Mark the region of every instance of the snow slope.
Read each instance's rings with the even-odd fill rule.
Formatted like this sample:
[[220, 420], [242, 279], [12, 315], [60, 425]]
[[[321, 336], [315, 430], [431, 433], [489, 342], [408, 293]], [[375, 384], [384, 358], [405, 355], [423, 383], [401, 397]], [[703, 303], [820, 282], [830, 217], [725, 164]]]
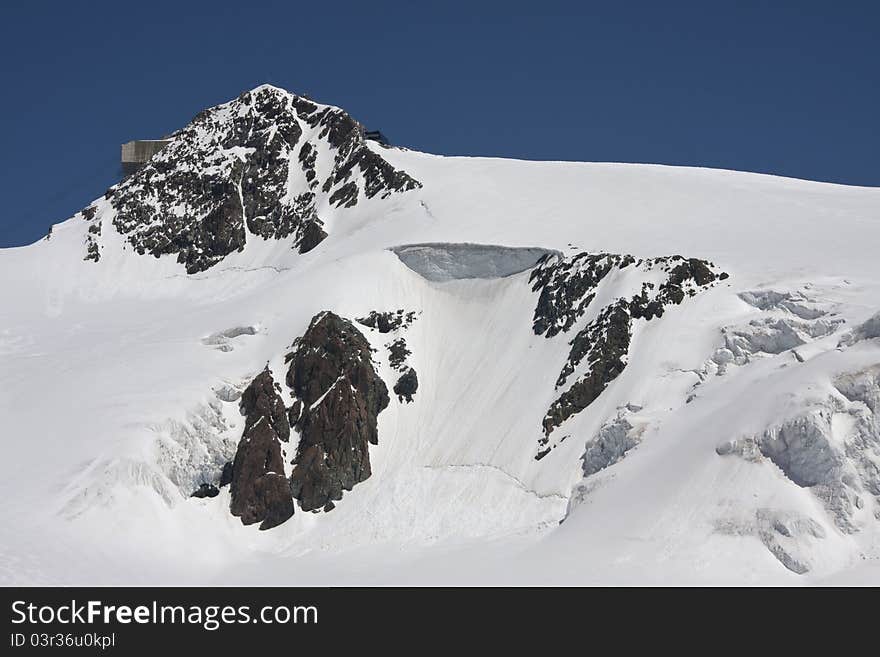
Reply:
[[[880, 311], [880, 191], [728, 171], [647, 165], [541, 162], [437, 156], [363, 142], [362, 146], [422, 185], [367, 197], [367, 174], [352, 168], [357, 201], [347, 207], [318, 194], [314, 210], [328, 236], [303, 253], [300, 233], [259, 236], [244, 212], [243, 241], [196, 271], [172, 253], [142, 256], [114, 224], [119, 212], [105, 196], [89, 219], [80, 214], [54, 226], [49, 239], [0, 252], [0, 417], [2, 427], [0, 577], [3, 583], [513, 584], [650, 583], [880, 583], [880, 386], [880, 339], [870, 318]], [[394, 398], [379, 416], [379, 444], [370, 448], [373, 473], [325, 514], [300, 511], [281, 526], [262, 532], [230, 515], [228, 486], [212, 499], [188, 497], [232, 458], [243, 428], [236, 396], [267, 363], [279, 382], [284, 379], [283, 355], [322, 309], [353, 319], [397, 308], [417, 313], [411, 325], [390, 335], [359, 326], [376, 351], [377, 370], [390, 387], [396, 377], [385, 344], [404, 335], [420, 385], [412, 404]], [[638, 259], [677, 255], [708, 260], [730, 277], [667, 309], [661, 319], [635, 322], [626, 367], [593, 402], [553, 431], [553, 451], [536, 461], [544, 416], [559, 393], [555, 386], [576, 334], [601, 308], [643, 281], [632, 267], [607, 277], [572, 332], [548, 338], [532, 330], [537, 298], [530, 269], [544, 250], [570, 256], [579, 252], [629, 254]], [[297, 151], [281, 151], [288, 165], [285, 200], [308, 191]], [[330, 177], [336, 151], [298, 120], [319, 151], [319, 179]], [[252, 92], [287, 98], [286, 92], [265, 86]], [[99, 259], [83, 259], [95, 242]]]

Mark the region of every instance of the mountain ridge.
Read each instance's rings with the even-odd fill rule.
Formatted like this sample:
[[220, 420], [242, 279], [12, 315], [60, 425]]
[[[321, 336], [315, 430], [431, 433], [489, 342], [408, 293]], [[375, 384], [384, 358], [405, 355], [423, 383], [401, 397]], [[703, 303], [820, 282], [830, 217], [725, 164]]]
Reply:
[[[175, 194], [139, 188], [129, 196], [152, 213], [117, 230], [118, 208], [102, 197], [32, 247], [0, 250], [0, 421], [11, 435], [0, 490], [10, 501], [2, 520], [19, 531], [0, 552], [0, 579], [12, 582], [261, 582], [338, 583], [437, 581], [441, 572], [463, 583], [823, 582], [880, 558], [876, 469], [880, 459], [875, 398], [880, 288], [875, 245], [880, 239], [880, 192], [702, 169], [450, 158], [344, 140], [336, 149], [316, 103], [311, 133], [295, 112], [301, 134], [276, 167], [271, 126], [249, 147], [250, 124], [232, 121], [168, 170], [193, 173], [174, 189], [200, 210], [171, 223], [150, 220]], [[332, 354], [355, 329], [351, 367], [321, 356], [321, 390], [299, 391], [287, 384], [288, 355]], [[285, 224], [286, 202], [309, 191], [326, 237], [301, 253], [305, 213]], [[356, 151], [362, 146], [420, 186], [398, 191], [380, 171], [372, 198]], [[548, 411], [584, 380], [598, 381], [569, 414]], [[253, 167], [255, 186], [247, 195], [225, 194], [243, 162]], [[320, 141], [311, 182], [299, 157], [303, 143]], [[332, 337], [309, 329], [328, 310], [338, 319]], [[332, 437], [341, 432], [358, 457], [346, 465]], [[250, 443], [273, 451], [269, 464], [244, 449]], [[247, 116], [255, 98], [226, 108]], [[15, 566], [24, 550], [35, 555], [27, 570]], [[354, 181], [358, 195], [330, 197]], [[204, 227], [203, 219], [219, 208], [228, 214]], [[232, 237], [244, 230], [243, 249]]]
[[109, 189], [104, 196], [111, 209], [106, 213], [93, 203], [80, 213], [89, 226], [86, 259], [96, 261], [100, 258], [100, 238], [105, 220], [126, 237], [137, 253], [158, 256], [172, 253], [190, 274], [206, 270], [234, 251], [242, 251], [248, 236], [269, 239], [291, 239], [292, 247], [305, 254], [328, 236], [320, 215], [332, 208], [353, 207], [362, 193], [367, 198], [416, 189], [422, 185], [402, 171], [396, 170], [366, 146], [362, 127], [342, 109], [316, 103], [269, 85], [261, 85], [234, 100], [199, 112], [189, 125], [171, 134], [171, 142], [134, 174]]

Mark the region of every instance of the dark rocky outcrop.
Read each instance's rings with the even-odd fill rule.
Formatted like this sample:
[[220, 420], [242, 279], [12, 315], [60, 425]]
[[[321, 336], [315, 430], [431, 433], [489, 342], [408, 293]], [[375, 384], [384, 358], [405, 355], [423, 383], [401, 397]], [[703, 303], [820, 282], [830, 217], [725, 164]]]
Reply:
[[[389, 353], [389, 363], [391, 367], [401, 373], [393, 389], [399, 401], [412, 402], [418, 387], [418, 378], [415, 370], [407, 364], [407, 359], [412, 353], [407, 347], [406, 338], [398, 337], [385, 345]], [[403, 329], [408, 329], [415, 319], [417, 314], [414, 310], [407, 312], [402, 308], [392, 312], [388, 311], [384, 312], [372, 311], [366, 317], [358, 318], [357, 322], [383, 334], [393, 333]]]
[[359, 190], [354, 180], [346, 183], [331, 194], [329, 200], [330, 204], [339, 207], [344, 207], [348, 208], [353, 207], [357, 204], [358, 194]]
[[549, 255], [542, 258], [530, 276], [534, 291], [539, 291], [539, 299], [534, 313], [533, 328], [536, 334], [552, 337], [561, 332], [567, 332], [584, 313], [595, 296], [595, 290], [601, 281], [614, 269], [622, 269], [636, 262], [634, 256], [604, 253], [594, 254], [583, 252], [571, 258], [565, 258]]
[[[269, 368], [259, 374], [241, 395], [240, 410], [246, 418], [243, 434], [233, 462], [224, 467], [220, 485], [228, 478], [231, 484], [231, 512], [247, 524], [261, 522], [260, 529], [266, 529], [281, 524], [293, 515], [295, 498], [306, 511], [331, 511], [344, 492], [371, 475], [368, 445], [378, 443], [377, 415], [390, 403], [387, 388], [374, 369], [370, 344], [350, 321], [328, 311], [314, 317], [304, 335], [296, 340], [285, 361], [289, 366], [286, 379], [296, 398], [290, 408], [286, 408]], [[290, 478], [285, 477], [282, 444], [289, 440], [291, 427], [295, 427], [300, 438]]]
[[389, 362], [392, 368], [398, 371], [402, 371], [405, 367], [406, 359], [411, 355], [411, 351], [407, 348], [407, 344], [405, 338], [399, 338], [385, 345], [389, 352]]
[[396, 382], [393, 388], [394, 393], [398, 396], [399, 401], [405, 401], [408, 403], [413, 401], [413, 396], [416, 392], [418, 388], [418, 380], [416, 372], [413, 368], [408, 368]]
[[405, 312], [402, 308], [396, 311], [392, 312], [378, 312], [373, 310], [365, 317], [356, 319], [357, 322], [363, 325], [377, 330], [383, 334], [388, 333], [402, 328], [407, 329], [415, 319], [416, 315], [415, 311]]
[[545, 434], [549, 434], [564, 421], [593, 402], [604, 390], [625, 369], [631, 335], [631, 320], [622, 301], [604, 309], [598, 318], [576, 336], [572, 344], [572, 354], [566, 363], [560, 376], [562, 382], [584, 355], [588, 358], [589, 371], [580, 378], [552, 404], [542, 423]]
[[246, 418], [245, 433], [254, 424], [261, 419], [265, 419], [281, 441], [288, 441], [290, 434], [290, 427], [286, 407], [277, 389], [279, 385], [275, 383], [271, 373], [267, 368], [260, 373], [243, 392], [240, 401], [240, 411]]
[[100, 249], [98, 243], [95, 238], [95, 233], [100, 234], [100, 229], [93, 231], [90, 227], [86, 242], [86, 254], [83, 259], [89, 261], [98, 262], [100, 259]]
[[370, 344], [351, 322], [330, 312], [322, 312], [314, 318], [305, 334], [295, 342], [294, 349], [285, 359], [289, 364], [287, 382], [303, 407], [297, 421], [300, 439], [290, 483], [291, 494], [298, 499], [303, 510], [317, 510], [342, 497], [342, 493], [371, 475], [368, 445], [378, 443], [377, 415], [389, 404], [387, 387], [375, 371]]
[[291, 427], [295, 426], [299, 419], [302, 411], [302, 403], [297, 399], [288, 411], [289, 423]]
[[354, 167], [358, 167], [363, 177], [365, 197], [372, 198], [378, 195], [384, 199], [394, 192], [401, 192], [420, 188], [421, 184], [403, 171], [397, 170], [379, 155], [372, 151], [365, 143], [362, 126], [344, 111], [337, 108], [327, 107], [309, 116], [308, 121], [314, 127], [320, 127], [319, 138], [326, 139], [336, 152], [333, 169], [321, 188], [328, 193], [335, 185], [341, 185], [335, 194], [331, 196], [331, 202], [339, 206], [357, 203], [358, 191], [357, 185], [351, 178]]
[[208, 483], [202, 483], [197, 490], [192, 493], [190, 497], [197, 498], [212, 498], [220, 494], [218, 487]]
[[303, 224], [296, 244], [300, 253], [304, 254], [312, 250], [325, 239], [329, 235], [322, 229], [322, 223], [316, 217]]
[[640, 260], [625, 254], [597, 254], [581, 253], [571, 258], [553, 256], [542, 259], [530, 277], [534, 291], [539, 293], [533, 321], [534, 332], [549, 338], [569, 331], [594, 302], [598, 287], [613, 273], [633, 268], [645, 278], [638, 293], [629, 298], [619, 297], [598, 310], [595, 318], [577, 332], [570, 342], [570, 350], [556, 383], [557, 389], [563, 387], [585, 360], [587, 366], [577, 379], [551, 405], [542, 423], [544, 437], [539, 442], [542, 449], [536, 456], [539, 460], [553, 448], [548, 436], [567, 419], [589, 406], [625, 369], [629, 353], [633, 321], [639, 319], [650, 321], [663, 315], [666, 308], [675, 305], [726, 278], [727, 273], [716, 273], [711, 262], [674, 256]]
[[[248, 232], [262, 239], [286, 239], [302, 254], [314, 249], [327, 235], [316, 209], [326, 202], [341, 208], [355, 206], [362, 192], [368, 198], [416, 189], [422, 184], [392, 166], [367, 146], [359, 124], [342, 109], [321, 107], [308, 100], [267, 85], [241, 94], [237, 100], [200, 112], [187, 127], [173, 134], [169, 143], [134, 174], [107, 190], [105, 197], [116, 211], [112, 224], [140, 254], [174, 254], [189, 274], [204, 271], [245, 246]], [[316, 165], [319, 150], [333, 158], [332, 169], [323, 182], [318, 180]], [[288, 179], [291, 167], [300, 167], [306, 183], [291, 192]], [[93, 235], [87, 245], [87, 259], [98, 260], [99, 248]], [[91, 207], [82, 212], [88, 221]]]
[[281, 445], [282, 441], [288, 440], [290, 430], [286, 410], [271, 374], [268, 368], [255, 378], [242, 395], [240, 406], [242, 413], [246, 415], [245, 428], [233, 462], [231, 485], [231, 512], [246, 524], [260, 523], [260, 529], [267, 529], [282, 523], [293, 515], [294, 507], [285, 473]]
[[220, 475], [219, 486], [221, 488], [227, 485], [231, 484], [232, 480], [233, 470], [233, 461], [227, 461], [224, 465]]
[[92, 205], [81, 211], [82, 218], [89, 223], [85, 238], [86, 254], [83, 259], [89, 261], [99, 262], [100, 258], [100, 250], [99, 241], [102, 231], [102, 225], [100, 221], [96, 220], [97, 206]]

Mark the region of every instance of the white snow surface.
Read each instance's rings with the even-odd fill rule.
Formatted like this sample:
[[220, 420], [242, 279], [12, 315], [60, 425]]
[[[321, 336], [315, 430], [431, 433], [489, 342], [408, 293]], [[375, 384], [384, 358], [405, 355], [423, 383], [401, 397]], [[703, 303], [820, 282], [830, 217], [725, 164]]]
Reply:
[[[880, 359], [875, 317], [880, 309], [880, 191], [722, 170], [632, 164], [540, 162], [435, 155], [370, 146], [422, 183], [424, 188], [326, 212], [330, 237], [303, 256], [283, 241], [254, 240], [205, 272], [188, 276], [173, 256], [138, 256], [113, 227], [110, 204], [99, 200], [100, 262], [83, 261], [87, 224], [79, 215], [54, 226], [50, 239], [0, 251], [0, 497], [0, 584], [786, 584], [880, 584], [880, 491], [870, 491], [880, 463], [875, 409], [867, 401]], [[412, 404], [393, 402], [379, 416], [379, 444], [370, 448], [373, 474], [326, 513], [297, 512], [287, 523], [263, 532], [230, 516], [228, 486], [217, 498], [191, 499], [189, 493], [233, 456], [243, 425], [236, 399], [249, 380], [268, 363], [277, 381], [284, 382], [283, 356], [316, 313], [327, 309], [349, 318], [398, 308], [419, 313], [404, 335], [421, 384]], [[545, 249], [574, 255], [577, 251], [628, 253], [640, 258], [677, 254], [711, 260], [731, 278], [637, 328], [625, 371], [587, 408], [556, 430], [568, 437], [539, 462], [533, 456], [573, 332], [548, 339], [531, 330], [537, 296], [529, 283], [529, 268]], [[753, 447], [778, 435], [780, 426], [810, 414], [826, 418], [828, 450], [843, 454], [848, 443], [865, 447], [839, 458], [850, 506], [843, 510]], [[625, 454], [585, 478], [582, 457], [598, 433], [620, 420], [628, 435]], [[374, 345], [380, 374], [391, 387], [396, 375], [387, 362], [386, 336], [359, 326]], [[431, 246], [417, 254], [426, 277], [407, 266], [401, 245]], [[533, 249], [508, 251], [473, 244]]]

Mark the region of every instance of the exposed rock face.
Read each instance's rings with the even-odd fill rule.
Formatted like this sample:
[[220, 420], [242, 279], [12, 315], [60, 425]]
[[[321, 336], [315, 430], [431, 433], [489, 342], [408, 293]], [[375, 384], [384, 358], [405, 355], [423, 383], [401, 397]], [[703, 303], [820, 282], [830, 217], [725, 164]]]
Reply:
[[418, 380], [416, 372], [413, 368], [407, 368], [405, 372], [401, 375], [392, 389], [400, 401], [405, 401], [408, 403], [413, 401], [413, 396], [416, 392], [418, 388]]
[[216, 497], [219, 493], [219, 489], [215, 486], [211, 484], [206, 483], [202, 483], [197, 490], [192, 493], [191, 497], [198, 498], [211, 498]]
[[322, 312], [314, 318], [305, 334], [295, 342], [294, 349], [285, 359], [290, 363], [286, 381], [303, 407], [297, 421], [300, 439], [290, 483], [291, 492], [304, 510], [317, 510], [342, 497], [343, 492], [371, 475], [368, 445], [378, 443], [377, 416], [389, 403], [387, 387], [375, 371], [368, 342], [352, 323], [330, 312]]
[[[556, 383], [557, 390], [568, 386], [550, 407], [542, 423], [545, 436], [536, 458], [540, 459], [554, 447], [547, 438], [562, 423], [591, 404], [626, 367], [634, 321], [640, 319], [648, 321], [661, 317], [668, 306], [680, 304], [684, 299], [728, 277], [726, 273], [716, 273], [711, 263], [677, 256], [640, 260], [625, 254], [581, 253], [571, 258], [551, 256], [543, 257], [530, 276], [534, 292], [540, 292], [532, 323], [535, 333], [549, 338], [570, 331], [593, 304], [600, 285], [615, 285], [619, 273], [626, 271], [640, 282], [630, 296], [620, 296], [596, 311], [595, 318], [577, 332], [570, 343], [570, 352]], [[569, 385], [569, 379], [578, 372], [577, 378]], [[632, 287], [621, 290], [627, 293]]]
[[[385, 344], [389, 354], [389, 363], [391, 368], [401, 373], [393, 389], [399, 401], [410, 403], [418, 388], [418, 379], [416, 371], [407, 363], [407, 359], [412, 353], [407, 346], [406, 339], [400, 336]], [[359, 323], [383, 334], [393, 333], [399, 336], [401, 331], [409, 328], [418, 314], [414, 311], [405, 312], [402, 308], [394, 312], [383, 312], [371, 311], [369, 315], [355, 320]]]
[[[234, 101], [200, 112], [187, 127], [172, 135], [172, 141], [132, 176], [110, 189], [105, 196], [116, 212], [112, 223], [140, 254], [175, 254], [189, 274], [206, 270], [231, 253], [243, 249], [249, 233], [264, 239], [289, 239], [293, 248], [304, 254], [328, 236], [316, 210], [326, 198], [335, 207], [352, 207], [362, 195], [369, 198], [420, 188], [420, 183], [392, 166], [365, 145], [360, 125], [343, 110], [318, 104], [276, 88], [265, 86], [244, 93]], [[88, 245], [87, 259], [97, 259], [98, 246]], [[319, 170], [329, 172], [324, 180], [319, 180]]]
[[416, 316], [415, 311], [405, 312], [402, 308], [394, 312], [378, 312], [374, 310], [370, 312], [368, 316], [355, 320], [359, 323], [370, 328], [374, 328], [383, 334], [395, 331], [401, 328], [408, 328], [414, 320]]
[[[351, 322], [330, 312], [315, 315], [306, 333], [296, 340], [285, 361], [289, 364], [286, 380], [296, 398], [290, 408], [286, 408], [268, 368], [255, 378], [241, 395], [240, 410], [246, 417], [244, 432], [229, 473], [225, 467], [220, 481], [230, 478], [232, 499], [231, 511], [246, 524], [261, 522], [261, 530], [280, 524], [293, 515], [294, 499], [298, 499], [303, 510], [332, 510], [344, 492], [371, 475], [368, 445], [378, 443], [377, 415], [389, 404], [387, 387], [375, 371], [370, 344]], [[282, 443], [288, 441], [292, 426], [296, 427], [300, 438], [290, 478], [285, 478]]]
[[258, 375], [242, 395], [240, 407], [246, 418], [245, 428], [233, 462], [231, 484], [231, 512], [246, 524], [261, 523], [260, 529], [268, 529], [284, 522], [294, 514], [294, 507], [285, 473], [280, 442], [288, 440], [290, 431], [286, 410], [270, 371], [266, 369]]
[[568, 377], [586, 356], [589, 370], [554, 402], [543, 421], [543, 428], [548, 435], [567, 418], [585, 408], [596, 399], [610, 382], [617, 378], [626, 366], [631, 334], [631, 318], [626, 309], [625, 302], [619, 302], [605, 308], [596, 320], [575, 336], [569, 358], [557, 381], [557, 387], [564, 385]]
[[242, 413], [246, 418], [245, 434], [261, 418], [266, 420], [279, 439], [284, 442], [288, 441], [290, 434], [290, 428], [286, 408], [278, 392], [276, 384], [269, 370], [265, 369], [262, 373], [258, 375], [242, 394], [240, 402], [240, 408]]
[[386, 347], [389, 352], [389, 362], [392, 368], [398, 371], [404, 371], [406, 360], [412, 353], [408, 348], [405, 338], [401, 337], [387, 344]]
[[358, 185], [352, 178], [352, 172], [355, 166], [360, 169], [364, 182], [364, 192], [367, 198], [378, 196], [385, 199], [393, 192], [407, 191], [421, 187], [420, 183], [404, 172], [395, 169], [381, 157], [366, 146], [361, 127], [352, 117], [342, 110], [334, 107], [325, 107], [309, 113], [306, 120], [311, 128], [320, 128], [318, 139], [325, 139], [335, 151], [334, 163], [331, 173], [320, 187], [325, 193], [337, 188], [331, 198], [331, 204], [351, 206], [355, 204], [358, 194]]
[[570, 258], [562, 258], [549, 255], [542, 258], [530, 276], [534, 291], [540, 291], [538, 302], [534, 314], [533, 329], [536, 334], [551, 337], [571, 329], [578, 318], [583, 315], [595, 296], [595, 291], [601, 281], [614, 269], [623, 269], [635, 263], [633, 256], [602, 253], [594, 254], [584, 252]]
[[307, 253], [313, 249], [325, 239], [328, 235], [318, 222], [309, 222], [303, 226], [298, 244], [300, 253]]
[[96, 220], [97, 209], [97, 205], [91, 205], [80, 212], [85, 221], [89, 223], [85, 238], [86, 252], [83, 260], [90, 260], [96, 262], [100, 261], [100, 251], [99, 240], [102, 230], [102, 225], [100, 220]]
[[233, 472], [233, 462], [229, 461], [225, 463], [221, 472], [219, 483], [219, 487], [223, 487], [227, 485], [231, 484], [232, 480]]

